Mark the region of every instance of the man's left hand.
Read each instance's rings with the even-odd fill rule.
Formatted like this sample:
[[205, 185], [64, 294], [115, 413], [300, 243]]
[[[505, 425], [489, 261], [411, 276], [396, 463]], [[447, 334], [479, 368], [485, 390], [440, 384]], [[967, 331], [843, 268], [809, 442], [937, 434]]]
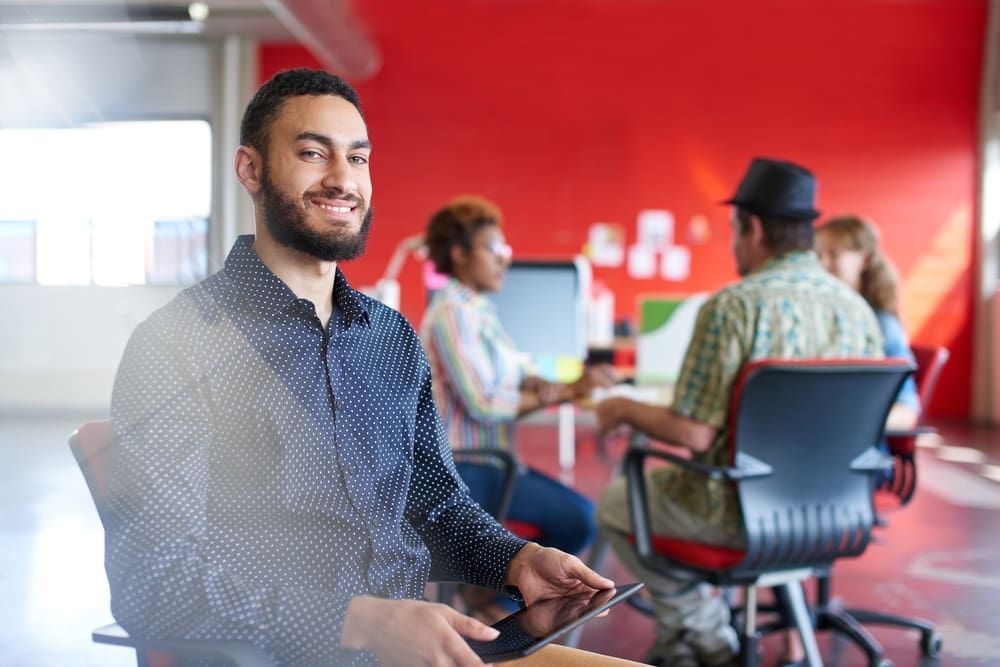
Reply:
[[548, 548], [532, 543], [523, 547], [515, 556], [511, 562], [504, 582], [519, 589], [527, 604], [538, 600], [586, 591], [600, 590], [614, 587], [613, 582], [590, 569], [577, 557], [553, 548]]

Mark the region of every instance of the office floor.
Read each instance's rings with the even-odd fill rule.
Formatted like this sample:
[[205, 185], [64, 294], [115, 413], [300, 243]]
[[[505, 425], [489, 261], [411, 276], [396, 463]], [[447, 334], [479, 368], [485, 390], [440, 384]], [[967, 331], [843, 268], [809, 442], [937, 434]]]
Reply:
[[[1000, 663], [1000, 430], [941, 423], [941, 440], [919, 450], [921, 482], [915, 501], [890, 518], [891, 524], [861, 558], [837, 565], [834, 587], [837, 596], [851, 605], [915, 614], [934, 621], [945, 643], [940, 660], [921, 660], [915, 636], [895, 629], [874, 629], [896, 667], [979, 667]], [[136, 664], [129, 651], [90, 643], [89, 630], [110, 620], [102, 562], [103, 548], [101, 529], [83, 481], [66, 446], [66, 436], [83, 418], [0, 419], [0, 595], [0, 665], [7, 667], [113, 667]], [[639, 659], [651, 642], [652, 620], [623, 605], [606, 618], [591, 621], [582, 635], [581, 648]], [[582, 417], [577, 423], [577, 466], [565, 479], [593, 498], [611, 475], [612, 463], [597, 454], [590, 424]], [[520, 428], [521, 455], [533, 466], [558, 475], [555, 424], [541, 417]], [[846, 667], [864, 666], [863, 656], [854, 647], [822, 637], [821, 646], [828, 664]], [[605, 561], [604, 572], [620, 581], [631, 580], [611, 554]], [[766, 665], [774, 665], [776, 645], [766, 640]]]

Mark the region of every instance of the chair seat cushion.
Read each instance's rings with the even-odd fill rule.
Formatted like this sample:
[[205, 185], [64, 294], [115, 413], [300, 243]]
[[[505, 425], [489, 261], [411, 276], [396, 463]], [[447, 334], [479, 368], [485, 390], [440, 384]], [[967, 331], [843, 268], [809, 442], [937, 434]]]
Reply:
[[[701, 568], [710, 568], [725, 569], [733, 567], [742, 561], [745, 554], [745, 550], [721, 547], [683, 540], [671, 537], [654, 535], [652, 539], [653, 550], [656, 554]], [[630, 534], [627, 539], [634, 544], [634, 536]]]

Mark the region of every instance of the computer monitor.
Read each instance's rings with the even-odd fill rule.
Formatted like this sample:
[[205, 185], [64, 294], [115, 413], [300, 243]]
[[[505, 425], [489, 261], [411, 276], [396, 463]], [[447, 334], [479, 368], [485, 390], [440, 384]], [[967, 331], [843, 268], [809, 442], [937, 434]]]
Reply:
[[564, 260], [516, 260], [511, 263], [501, 290], [487, 295], [496, 305], [499, 319], [519, 350], [529, 354], [536, 359], [568, 357], [581, 361], [585, 358], [587, 350], [586, 304], [590, 285], [590, 265], [584, 257]]

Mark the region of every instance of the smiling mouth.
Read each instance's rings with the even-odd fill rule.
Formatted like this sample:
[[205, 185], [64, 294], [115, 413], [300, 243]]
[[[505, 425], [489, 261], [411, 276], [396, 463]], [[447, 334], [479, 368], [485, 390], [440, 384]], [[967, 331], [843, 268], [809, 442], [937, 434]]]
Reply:
[[349, 213], [355, 208], [352, 206], [339, 206], [323, 204], [319, 204], [318, 207], [326, 211], [334, 213]]

